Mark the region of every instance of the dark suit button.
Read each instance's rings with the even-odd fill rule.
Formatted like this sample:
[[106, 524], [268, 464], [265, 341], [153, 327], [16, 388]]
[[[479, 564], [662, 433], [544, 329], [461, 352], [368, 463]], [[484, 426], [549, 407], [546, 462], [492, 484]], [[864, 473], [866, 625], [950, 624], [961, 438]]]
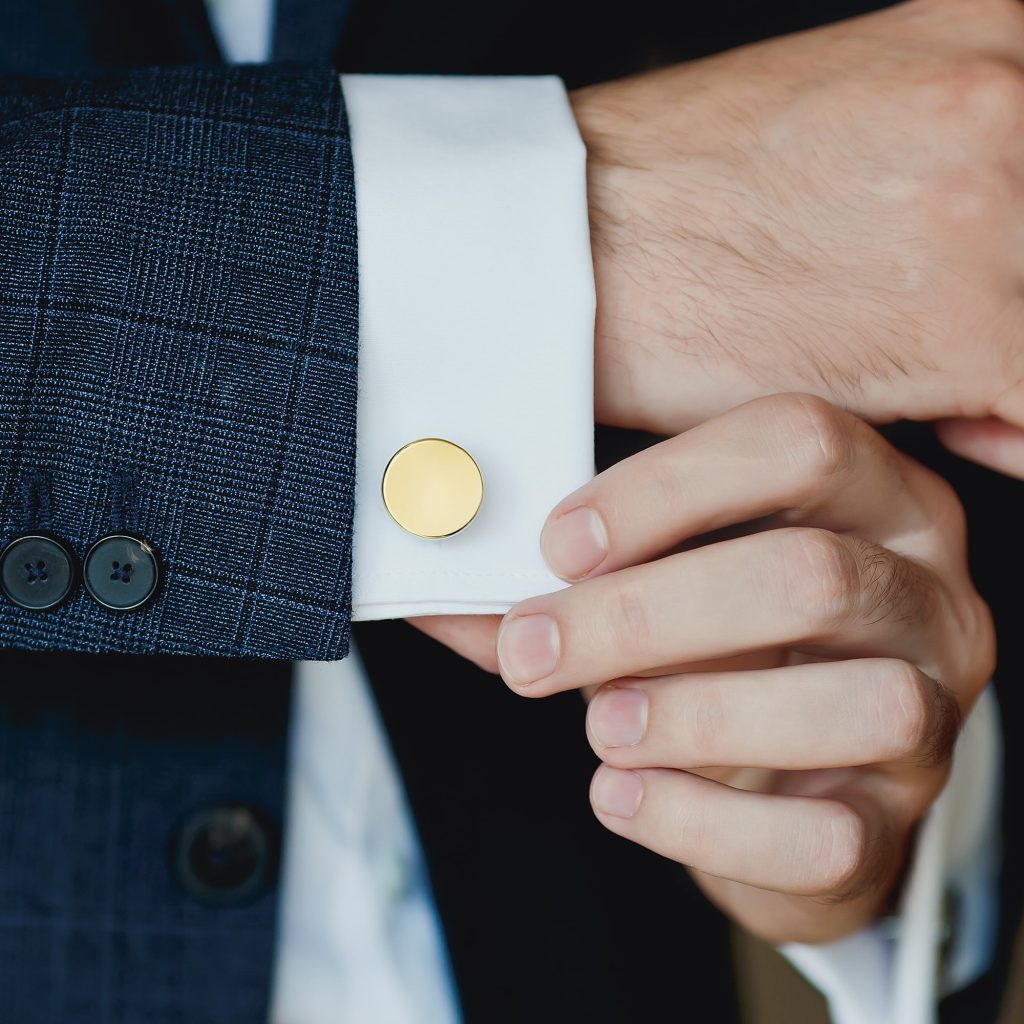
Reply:
[[77, 562], [74, 554], [68, 546], [55, 537], [41, 533], [22, 535], [10, 541], [0, 554], [0, 588], [11, 601], [25, 609], [42, 611], [56, 608], [72, 593], [77, 575]]
[[86, 555], [84, 565], [84, 580], [87, 590], [95, 600], [108, 609], [119, 611], [134, 611], [142, 608], [152, 600], [158, 589], [161, 576], [159, 559], [152, 545], [144, 539], [128, 534], [114, 534], [101, 538], [92, 545]]
[[259, 895], [272, 882], [277, 862], [276, 830], [254, 809], [239, 805], [221, 805], [198, 811], [185, 823], [174, 845], [173, 854], [174, 868], [179, 882], [186, 891], [203, 902], [223, 906], [244, 903]]

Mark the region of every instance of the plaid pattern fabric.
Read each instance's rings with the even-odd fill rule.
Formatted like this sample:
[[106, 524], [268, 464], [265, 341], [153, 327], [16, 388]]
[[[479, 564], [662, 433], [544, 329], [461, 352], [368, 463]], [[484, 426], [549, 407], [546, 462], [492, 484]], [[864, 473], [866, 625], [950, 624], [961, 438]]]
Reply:
[[163, 556], [166, 581], [157, 601], [138, 613], [111, 614], [80, 590], [56, 612], [32, 613], [0, 600], [0, 647], [45, 650], [226, 655], [299, 659], [338, 659], [348, 652], [358, 321], [355, 201], [346, 115], [333, 70], [280, 66], [253, 68], [179, 67], [60, 81], [0, 80], [0, 543], [24, 529], [51, 529], [83, 555], [89, 544], [110, 531], [130, 529], [149, 539]]
[[282, 821], [290, 665], [267, 661], [247, 663], [242, 673], [222, 659], [190, 658], [183, 674], [181, 658], [16, 653], [6, 654], [0, 684], [0, 1016], [2, 1024], [266, 1024], [273, 965], [278, 888], [271, 886], [242, 903], [225, 906], [200, 905], [180, 885], [169, 856], [181, 829], [191, 815], [218, 804], [252, 804], [278, 823]]

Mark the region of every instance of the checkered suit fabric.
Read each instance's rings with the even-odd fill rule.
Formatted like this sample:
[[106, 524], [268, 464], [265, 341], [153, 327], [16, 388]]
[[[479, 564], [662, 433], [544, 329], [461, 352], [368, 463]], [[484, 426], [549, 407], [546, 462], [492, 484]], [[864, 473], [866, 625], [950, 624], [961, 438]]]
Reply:
[[[347, 122], [337, 75], [327, 67], [190, 67], [139, 70], [58, 82], [0, 79], [0, 542], [26, 529], [50, 528], [79, 552], [111, 530], [133, 529], [154, 543], [165, 563], [165, 584], [157, 601], [138, 613], [112, 614], [81, 590], [55, 613], [30, 612], [0, 601], [0, 647], [65, 651], [199, 654], [304, 659], [338, 659], [348, 644], [358, 321], [355, 201]], [[40, 479], [46, 480], [47, 502], [27, 499]]]

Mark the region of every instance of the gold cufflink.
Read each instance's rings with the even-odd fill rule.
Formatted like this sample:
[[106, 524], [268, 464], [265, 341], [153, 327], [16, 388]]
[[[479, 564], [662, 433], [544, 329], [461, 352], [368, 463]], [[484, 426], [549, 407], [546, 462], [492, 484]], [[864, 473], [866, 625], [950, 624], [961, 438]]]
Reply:
[[382, 493], [385, 506], [396, 523], [408, 532], [423, 538], [440, 538], [450, 536], [464, 529], [475, 517], [483, 501], [483, 479], [478, 465], [467, 451], [453, 442], [438, 438], [426, 438], [411, 442], [400, 449], [390, 460], [383, 475]]

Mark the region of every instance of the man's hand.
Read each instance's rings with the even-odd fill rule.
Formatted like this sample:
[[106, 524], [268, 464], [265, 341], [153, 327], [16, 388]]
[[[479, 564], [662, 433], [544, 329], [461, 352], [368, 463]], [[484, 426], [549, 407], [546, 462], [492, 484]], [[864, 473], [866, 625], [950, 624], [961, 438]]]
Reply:
[[[674, 434], [755, 396], [786, 390], [811, 391], [878, 423], [896, 418], [990, 417], [1024, 428], [1024, 5], [1017, 0], [916, 0], [883, 12], [575, 93], [572, 103], [589, 152], [589, 193], [598, 294], [596, 415], [603, 422]], [[1024, 436], [984, 422], [948, 426], [942, 436], [958, 451], [1024, 476]]]
[[496, 644], [503, 678], [517, 693], [538, 697], [573, 688], [599, 687], [588, 708], [588, 736], [601, 760], [590, 791], [596, 814], [609, 829], [688, 866], [711, 897], [746, 927], [772, 940], [829, 940], [860, 927], [880, 912], [899, 875], [913, 828], [944, 785], [961, 716], [972, 707], [994, 665], [991, 618], [968, 578], [961, 506], [945, 481], [898, 452], [862, 421], [811, 396], [784, 395], [756, 400], [618, 464], [560, 503], [546, 523], [541, 546], [554, 570], [577, 585], [520, 603], [504, 618]]

